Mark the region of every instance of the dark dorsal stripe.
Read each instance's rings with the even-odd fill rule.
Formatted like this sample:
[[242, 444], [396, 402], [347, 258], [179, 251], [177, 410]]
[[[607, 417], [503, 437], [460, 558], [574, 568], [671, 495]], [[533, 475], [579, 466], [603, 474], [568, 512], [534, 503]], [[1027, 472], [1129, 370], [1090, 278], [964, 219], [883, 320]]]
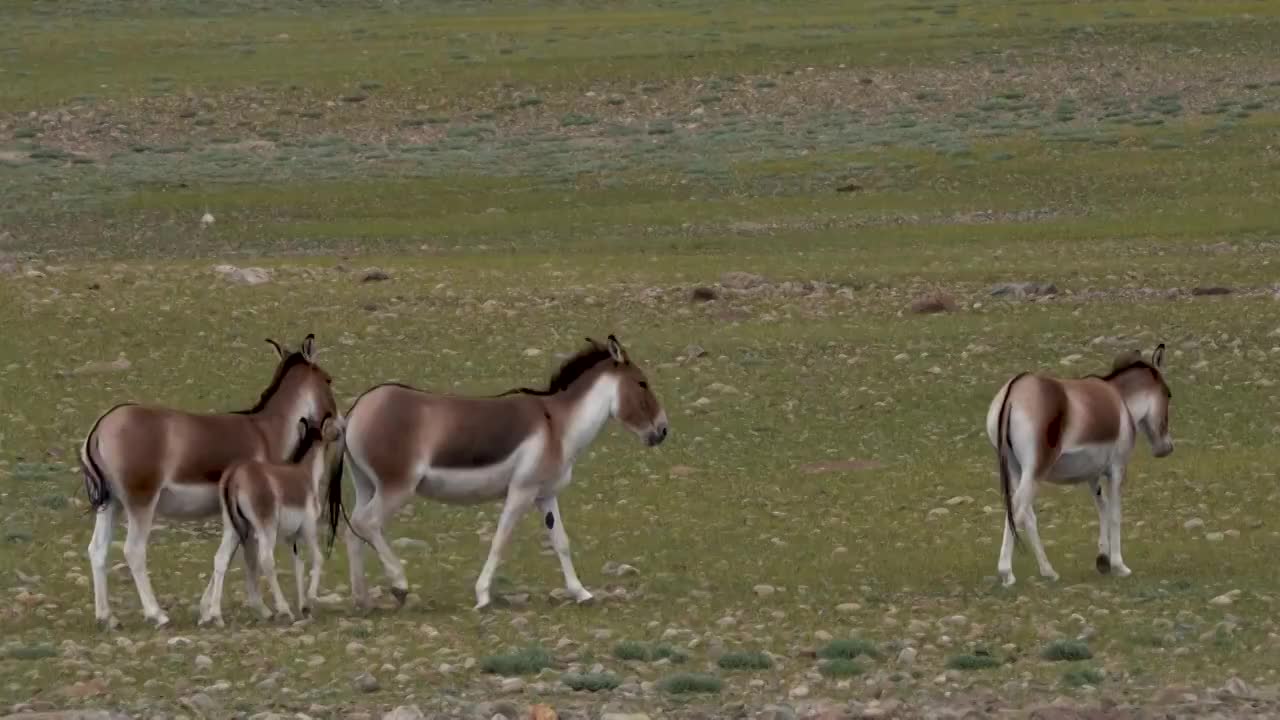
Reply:
[[591, 340], [589, 345], [565, 361], [551, 378], [545, 390], [539, 390], [523, 387], [509, 390], [495, 397], [500, 397], [515, 394], [521, 394], [541, 396], [552, 395], [567, 389], [576, 381], [601, 362], [612, 357], [607, 346]]
[[310, 364], [301, 352], [293, 352], [280, 362], [270, 383], [254, 406], [247, 410], [235, 411], [235, 414], [254, 414], [263, 410], [272, 398], [279, 390], [288, 372], [296, 366]]
[[1165, 381], [1161, 372], [1147, 361], [1141, 359], [1137, 359], [1132, 362], [1122, 366], [1114, 368], [1105, 376], [1093, 374], [1084, 377], [1089, 378], [1095, 378], [1109, 382], [1130, 371], [1137, 369], [1142, 369], [1150, 372], [1152, 376], [1159, 384], [1167, 397], [1171, 397], [1171, 390]]

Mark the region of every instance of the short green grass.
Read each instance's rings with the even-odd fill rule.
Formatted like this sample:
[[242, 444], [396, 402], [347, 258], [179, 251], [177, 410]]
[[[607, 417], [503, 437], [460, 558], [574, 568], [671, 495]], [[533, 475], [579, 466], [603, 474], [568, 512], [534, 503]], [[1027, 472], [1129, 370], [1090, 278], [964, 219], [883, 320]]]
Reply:
[[[619, 0], [602, 3], [323, 3], [323, 10], [254, 0], [38, 3], [6, 5], [0, 53], [0, 515], [0, 705], [109, 706], [133, 715], [189, 714], [198, 694], [241, 713], [380, 714], [414, 695], [427, 715], [493, 717], [496, 700], [626, 708], [678, 717], [807, 697], [865, 701], [869, 695], [927, 703], [992, 692], [1018, 706], [1098, 687], [1138, 706], [1167, 684], [1218, 688], [1232, 675], [1261, 686], [1277, 683], [1275, 482], [1277, 393], [1275, 138], [1280, 122], [1277, 4], [1255, 1], [994, 2], [916, 7], [864, 0], [810, 4]], [[96, 630], [85, 550], [91, 528], [75, 458], [98, 414], [126, 399], [202, 411], [247, 407], [269, 379], [268, 336], [294, 343], [314, 331], [342, 407], [372, 384], [395, 380], [449, 392], [484, 394], [541, 382], [582, 337], [617, 333], [647, 373], [673, 423], [669, 441], [648, 450], [615, 422], [580, 460], [560, 501], [577, 571], [598, 600], [580, 608], [551, 593], [564, 583], [540, 521], [522, 521], [501, 567], [499, 608], [470, 612], [498, 508], [407, 504], [386, 528], [413, 587], [405, 609], [351, 610], [345, 550], [327, 559], [316, 618], [293, 626], [259, 622], [243, 605], [237, 565], [227, 582], [226, 629], [197, 628], [194, 613], [221, 533], [218, 522], [159, 521], [148, 554], [152, 581], [175, 626], [159, 633], [144, 626], [116, 530], [108, 582], [121, 633]], [[1096, 574], [1097, 511], [1080, 488], [1046, 487], [1036, 497], [1040, 531], [1061, 581], [1041, 581], [1028, 553], [1017, 554], [1013, 589], [995, 579], [1002, 506], [982, 419], [997, 387], [1016, 372], [1035, 368], [1073, 376], [1104, 371], [1118, 352], [1168, 343], [1176, 453], [1155, 461], [1140, 442], [1124, 486], [1125, 579]], [[991, 296], [994, 284], [1052, 281], [1060, 294], [1037, 302]], [[214, 265], [263, 266], [273, 281], [256, 287], [229, 285]], [[944, 313], [913, 314], [913, 300], [945, 296]], [[375, 674], [377, 690], [357, 692], [352, 676]], [[638, 569], [620, 578], [602, 571], [610, 561]]]

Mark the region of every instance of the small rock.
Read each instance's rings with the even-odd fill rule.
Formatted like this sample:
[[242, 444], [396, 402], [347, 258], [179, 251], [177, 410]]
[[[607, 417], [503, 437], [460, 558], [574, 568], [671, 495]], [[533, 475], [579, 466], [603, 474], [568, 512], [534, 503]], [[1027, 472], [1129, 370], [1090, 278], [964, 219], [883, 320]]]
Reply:
[[206, 227], [211, 226], [215, 221], [214, 217], [211, 213], [207, 212], [202, 215], [200, 222], [202, 227]]
[[944, 516], [950, 514], [950, 510], [944, 507], [938, 507], [930, 510], [928, 513], [929, 518], [932, 518]]
[[602, 574], [617, 577], [634, 576], [639, 574], [638, 569], [626, 563], [619, 563], [612, 561], [607, 561], [602, 568]]
[[409, 706], [400, 706], [382, 716], [382, 720], [425, 720], [425, 717], [420, 709], [414, 704]]
[[384, 271], [378, 269], [374, 269], [367, 272], [362, 278], [361, 282], [379, 282], [391, 280], [390, 274]]
[[1205, 534], [1205, 539], [1210, 542], [1218, 542], [1223, 541], [1225, 537], [1224, 533], [1220, 532], [1210, 532]]
[[974, 498], [967, 496], [956, 496], [947, 500], [944, 504], [948, 506], [954, 506], [962, 504], [966, 504], [974, 502]]
[[900, 652], [897, 658], [897, 662], [900, 666], [909, 667], [913, 664], [917, 656], [918, 652], [915, 647], [905, 647]]
[[429, 543], [420, 539], [404, 537], [400, 537], [391, 542], [392, 546], [399, 549], [406, 549], [425, 550], [429, 549]]
[[1204, 527], [1204, 521], [1198, 518], [1193, 518], [1186, 521], [1183, 526], [1186, 530], [1192, 530]]
[[201, 654], [195, 658], [195, 665], [198, 670], [206, 670], [211, 669], [213, 665], [213, 661], [209, 656]]
[[810, 694], [809, 686], [801, 684], [791, 689], [788, 696], [794, 699], [800, 699], [807, 698]]
[[909, 308], [912, 313], [919, 314], [933, 314], [954, 311], [956, 304], [952, 297], [943, 293], [933, 293], [916, 298], [911, 303]]
[[258, 267], [238, 268], [231, 266], [217, 266], [214, 271], [221, 273], [229, 282], [253, 286], [268, 283], [271, 279], [270, 272], [263, 268]]
[[684, 356], [690, 360], [708, 356], [708, 351], [696, 344], [694, 345], [690, 345], [685, 349]]
[[1249, 698], [1253, 696], [1254, 692], [1244, 680], [1236, 676], [1229, 678], [1224, 686], [1220, 691], [1220, 695], [1241, 698]]
[[1053, 296], [1057, 294], [1058, 290], [1054, 284], [1050, 283], [1026, 282], [1000, 284], [992, 287], [989, 295], [996, 297], [1011, 296], [1020, 298]]
[[717, 620], [717, 625], [721, 627], [730, 627], [736, 625], [738, 622], [737, 618], [730, 616], [726, 616]]
[[861, 609], [860, 604], [850, 602], [848, 603], [843, 603], [836, 606], [836, 612], [843, 614], [850, 614], [855, 613]]
[[766, 584], [760, 584], [753, 587], [753, 590], [756, 595], [760, 597], [768, 597], [774, 594], [776, 591], [773, 586]]
[[501, 692], [508, 694], [514, 694], [522, 692], [526, 685], [525, 681], [519, 678], [504, 678], [501, 683], [500, 688]]
[[675, 465], [668, 470], [669, 474], [674, 477], [690, 477], [695, 471], [695, 469], [691, 467], [683, 465]]
[[536, 357], [542, 355], [542, 350], [535, 348], [531, 348], [524, 349], [524, 355], [527, 357]]
[[944, 623], [953, 627], [963, 627], [968, 624], [968, 619], [963, 615], [954, 615], [945, 618]]
[[797, 711], [788, 705], [766, 705], [757, 716], [757, 720], [797, 720]]
[[1234, 589], [1226, 593], [1215, 597], [1209, 601], [1211, 605], [1218, 606], [1227, 606], [1232, 604], [1243, 592], [1237, 589]]
[[1071, 365], [1080, 361], [1084, 357], [1080, 354], [1071, 354], [1064, 357], [1059, 361], [1061, 365]]
[[182, 636], [176, 636], [167, 640], [166, 645], [171, 648], [178, 648], [189, 647], [194, 643], [189, 638]]
[[354, 685], [357, 690], [364, 693], [371, 693], [380, 690], [380, 684], [376, 678], [371, 674], [366, 672], [359, 675], [354, 678]]
[[550, 706], [545, 704], [535, 704], [530, 709], [530, 720], [558, 720], [558, 715], [554, 709]]
[[219, 704], [208, 695], [204, 693], [197, 693], [182, 700], [182, 704], [191, 709], [201, 716], [213, 718], [219, 715]]

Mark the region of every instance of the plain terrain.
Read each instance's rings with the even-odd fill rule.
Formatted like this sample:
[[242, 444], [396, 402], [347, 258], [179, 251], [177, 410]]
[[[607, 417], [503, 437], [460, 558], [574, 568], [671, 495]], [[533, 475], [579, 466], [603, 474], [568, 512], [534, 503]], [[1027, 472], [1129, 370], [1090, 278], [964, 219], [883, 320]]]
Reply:
[[[361, 717], [406, 704], [446, 716], [526, 715], [539, 702], [570, 716], [621, 710], [684, 717], [769, 713], [904, 714], [1095, 706], [1117, 718], [1137, 703], [1230, 713], [1267, 712], [1280, 680], [1278, 473], [1280, 466], [1280, 267], [1280, 3], [1259, 1], [705, 2], [356, 2], [9, 0], [0, 15], [0, 707], [108, 707], [139, 715]], [[271, 376], [270, 336], [293, 345], [314, 331], [342, 405], [378, 381], [481, 394], [541, 382], [587, 336], [618, 335], [645, 368], [672, 418], [673, 437], [652, 451], [614, 424], [579, 465], [562, 505], [579, 573], [601, 601], [583, 608], [559, 600], [560, 573], [537, 519], [526, 519], [501, 574], [505, 606], [481, 616], [469, 608], [499, 508], [413, 504], [390, 526], [414, 591], [405, 609], [351, 610], [343, 547], [324, 568], [325, 606], [309, 624], [259, 624], [242, 605], [240, 570], [228, 582], [228, 629], [197, 629], [194, 611], [221, 531], [217, 523], [166, 523], [151, 536], [150, 573], [174, 626], [147, 628], [117, 545], [110, 582], [121, 633], [95, 628], [85, 549], [91, 528], [74, 456], [97, 414], [126, 399], [208, 411], [248, 407]], [[1012, 373], [1036, 367], [1074, 376], [1106, 370], [1115, 354], [1168, 342], [1176, 453], [1158, 462], [1141, 446], [1124, 492], [1126, 580], [1095, 573], [1096, 511], [1081, 488], [1046, 488], [1038, 500], [1041, 533], [1062, 580], [1047, 584], [1020, 553], [1014, 589], [997, 587], [1000, 498], [983, 422], [990, 397]], [[1053, 284], [1052, 293], [991, 295], [1007, 283]]]

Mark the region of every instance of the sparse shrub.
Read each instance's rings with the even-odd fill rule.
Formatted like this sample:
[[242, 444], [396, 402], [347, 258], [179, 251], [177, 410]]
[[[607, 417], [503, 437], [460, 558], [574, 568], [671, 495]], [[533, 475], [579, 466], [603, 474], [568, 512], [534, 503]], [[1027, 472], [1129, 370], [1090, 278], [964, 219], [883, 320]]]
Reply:
[[632, 641], [624, 641], [615, 645], [613, 652], [615, 658], [626, 661], [654, 662], [661, 660], [666, 660], [673, 664], [680, 664], [686, 662], [689, 657], [682, 651], [665, 643], [653, 645]]
[[541, 670], [552, 666], [553, 659], [549, 652], [540, 647], [533, 646], [511, 653], [486, 657], [481, 661], [481, 670], [485, 673], [506, 676], [529, 675], [536, 674]]
[[726, 653], [719, 658], [718, 663], [719, 667], [726, 670], [767, 670], [773, 667], [773, 661], [768, 655], [762, 652], [741, 651]]
[[722, 689], [723, 683], [721, 679], [712, 675], [701, 673], [679, 673], [663, 679], [659, 684], [659, 689], [668, 694], [717, 693]]
[[571, 673], [563, 676], [560, 681], [574, 691], [596, 692], [616, 689], [620, 684], [618, 677], [610, 673], [591, 673], [577, 674]]
[[818, 651], [818, 657], [829, 660], [843, 659], [848, 660], [861, 657], [875, 658], [879, 656], [879, 652], [873, 643], [860, 639], [838, 639], [830, 642]]
[[1064, 639], [1054, 641], [1048, 644], [1042, 652], [1042, 656], [1045, 660], [1054, 661], [1079, 661], [1093, 658], [1092, 653], [1085, 642], [1077, 640], [1068, 640]]
[[818, 671], [824, 676], [831, 678], [846, 678], [860, 675], [865, 671], [865, 667], [857, 660], [845, 658], [837, 658], [824, 661], [819, 665]]
[[614, 646], [614, 656], [619, 659], [626, 661], [650, 661], [650, 651], [649, 647], [642, 643], [631, 641], [623, 641]]
[[946, 667], [950, 669], [961, 670], [973, 670], [988, 669], [998, 667], [1001, 663], [997, 658], [984, 654], [963, 654], [954, 656], [947, 660]]
[[518, 106], [523, 108], [540, 106], [543, 102], [542, 98], [535, 96], [521, 98], [518, 102]]
[[1099, 670], [1094, 668], [1076, 668], [1066, 671], [1063, 675], [1063, 683], [1072, 687], [1081, 687], [1087, 685], [1095, 686], [1101, 684], [1105, 678], [1105, 674]]
[[583, 115], [575, 113], [570, 113], [561, 119], [561, 127], [587, 126], [592, 125], [598, 122], [597, 118], [587, 115]]
[[17, 660], [36, 660], [54, 657], [58, 654], [55, 646], [45, 643], [34, 645], [28, 645], [13, 647], [8, 650], [5, 656]]

